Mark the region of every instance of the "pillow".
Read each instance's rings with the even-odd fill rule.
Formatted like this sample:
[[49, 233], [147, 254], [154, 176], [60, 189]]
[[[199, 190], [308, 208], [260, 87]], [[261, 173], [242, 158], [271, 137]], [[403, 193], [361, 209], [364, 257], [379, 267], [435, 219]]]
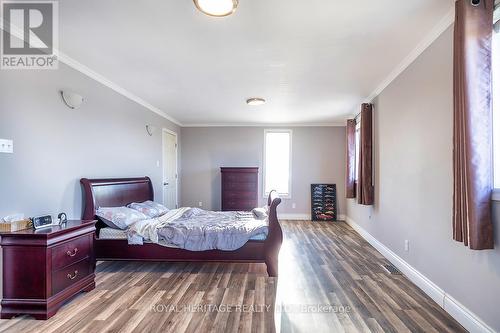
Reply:
[[265, 207], [261, 208], [254, 208], [252, 211], [252, 212], [258, 220], [263, 220], [267, 218], [268, 216], [268, 209], [266, 205]]
[[163, 215], [169, 211], [166, 207], [160, 204], [156, 203], [152, 201], [145, 201], [147, 202], [137, 203], [132, 203], [127, 206], [127, 207], [138, 211], [146, 215], [150, 218], [155, 218]]
[[126, 229], [132, 224], [138, 221], [148, 219], [149, 217], [142, 213], [136, 210], [125, 207], [101, 207], [96, 210], [96, 215], [101, 218], [102, 221], [112, 228], [119, 229]]
[[135, 210], [144, 214], [150, 218], [155, 218], [159, 216], [160, 216], [160, 212], [156, 209], [150, 206], [143, 202], [144, 203], [132, 203], [126, 206], [129, 208]]
[[205, 210], [195, 207], [194, 208], [190, 208], [185, 211], [182, 215], [181, 218], [192, 218], [206, 211], [203, 211]]
[[161, 216], [169, 212], [169, 209], [163, 205], [153, 201], [149, 201], [149, 200], [143, 203], [145, 204], [157, 210], [158, 210], [159, 214], [158, 216]]

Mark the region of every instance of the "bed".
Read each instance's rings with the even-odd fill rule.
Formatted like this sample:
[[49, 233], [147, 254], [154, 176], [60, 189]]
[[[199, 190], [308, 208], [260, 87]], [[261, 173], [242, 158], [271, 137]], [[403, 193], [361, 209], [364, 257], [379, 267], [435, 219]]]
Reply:
[[[141, 245], [129, 245], [127, 240], [116, 231], [113, 237], [99, 238], [100, 231], [107, 226], [96, 217], [96, 209], [100, 207], [116, 207], [125, 206], [133, 202], [141, 202], [154, 199], [153, 187], [149, 177], [140, 178], [102, 179], [92, 179], [82, 178], [80, 182], [83, 190], [83, 220], [95, 219], [99, 221], [96, 225], [97, 231], [94, 246], [96, 260], [122, 260], [145, 261], [198, 262], [230, 262], [253, 263], [265, 263], [269, 277], [278, 277], [278, 255], [283, 239], [283, 233], [277, 217], [277, 208], [281, 200], [275, 191], [270, 192], [268, 200], [269, 212], [268, 233], [266, 239], [251, 239], [242, 247], [233, 251], [212, 250], [204, 251], [191, 251], [183, 249], [167, 247], [152, 243], [145, 243]], [[109, 235], [109, 229], [104, 232]]]

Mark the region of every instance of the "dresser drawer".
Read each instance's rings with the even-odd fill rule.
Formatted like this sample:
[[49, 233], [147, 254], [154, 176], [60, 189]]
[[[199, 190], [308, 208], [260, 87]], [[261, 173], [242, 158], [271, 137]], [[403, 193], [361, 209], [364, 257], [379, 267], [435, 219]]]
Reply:
[[228, 182], [223, 184], [225, 192], [226, 191], [250, 191], [257, 192], [258, 187], [256, 182]]
[[257, 177], [259, 176], [255, 173], [227, 173], [223, 174], [224, 181], [229, 182], [257, 182]]
[[229, 199], [225, 201], [223, 206], [223, 210], [229, 210], [248, 211], [257, 207], [257, 201], [255, 200], [245, 200]]
[[234, 199], [246, 199], [255, 200], [257, 195], [258, 194], [254, 191], [240, 191], [233, 190], [229, 191], [225, 191], [223, 194], [224, 199], [229, 199], [227, 200]]
[[72, 264], [79, 261], [84, 258], [88, 257], [90, 252], [91, 239], [92, 235], [84, 235], [84, 236], [77, 238], [73, 240], [54, 247], [52, 250], [52, 268], [54, 271], [62, 268]]
[[63, 290], [87, 276], [88, 276], [91, 271], [91, 266], [90, 259], [86, 258], [72, 265], [59, 270], [52, 273], [52, 296]]

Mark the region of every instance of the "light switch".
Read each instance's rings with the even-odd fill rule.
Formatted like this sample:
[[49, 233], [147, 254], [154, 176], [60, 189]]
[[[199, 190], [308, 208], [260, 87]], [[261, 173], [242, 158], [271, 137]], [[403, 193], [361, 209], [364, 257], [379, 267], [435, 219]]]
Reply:
[[13, 140], [0, 139], [0, 153], [13, 153]]

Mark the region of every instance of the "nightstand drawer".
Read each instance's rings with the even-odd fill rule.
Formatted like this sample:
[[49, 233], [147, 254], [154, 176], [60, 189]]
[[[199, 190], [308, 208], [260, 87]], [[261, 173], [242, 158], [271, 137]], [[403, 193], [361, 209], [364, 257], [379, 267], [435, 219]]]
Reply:
[[93, 235], [85, 235], [60, 245], [56, 246], [52, 249], [52, 270], [54, 271], [62, 268], [77, 262], [84, 258], [88, 257], [90, 252], [91, 239], [89, 238]]
[[91, 259], [87, 258], [72, 265], [52, 273], [52, 295], [54, 295], [80, 280], [90, 274], [90, 260]]
[[0, 232], [0, 243], [2, 247], [3, 273], [3, 295], [0, 318], [5, 319], [21, 315], [30, 315], [37, 319], [47, 319], [53, 316], [59, 308], [78, 293], [91, 291], [95, 286], [94, 276], [95, 263], [94, 252], [95, 220], [69, 220], [65, 223], [45, 228], [40, 230], [28, 229], [15, 232]]

